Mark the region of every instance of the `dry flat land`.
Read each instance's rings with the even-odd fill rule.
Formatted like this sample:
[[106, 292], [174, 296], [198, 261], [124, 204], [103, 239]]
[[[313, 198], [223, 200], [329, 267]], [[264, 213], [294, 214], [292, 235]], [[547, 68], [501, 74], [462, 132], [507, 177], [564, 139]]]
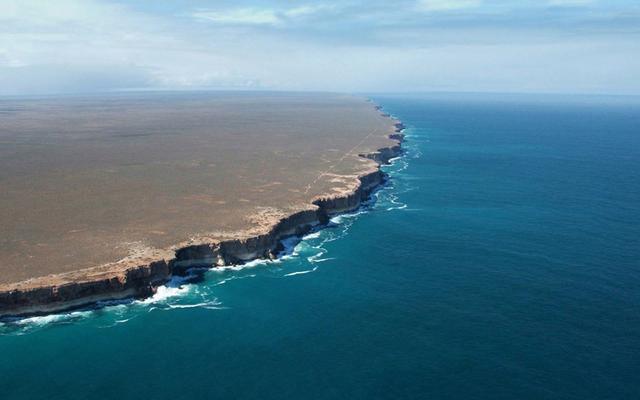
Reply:
[[313, 94], [183, 93], [157, 93], [37, 99], [0, 99], [0, 284], [8, 284], [32, 278], [95, 267], [130, 256], [150, 255], [199, 238], [218, 240], [249, 236], [286, 215], [309, 208], [313, 198], [353, 190], [358, 175], [375, 168], [376, 163], [358, 156], [396, 143], [387, 137], [393, 131], [392, 122], [362, 98], [342, 95]]

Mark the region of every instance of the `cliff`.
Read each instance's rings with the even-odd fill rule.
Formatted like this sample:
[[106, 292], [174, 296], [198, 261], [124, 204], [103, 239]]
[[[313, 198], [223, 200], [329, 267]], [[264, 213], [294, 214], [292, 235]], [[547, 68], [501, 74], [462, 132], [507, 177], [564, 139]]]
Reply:
[[315, 224], [325, 224], [331, 215], [352, 211], [358, 208], [387, 177], [379, 168], [402, 153], [400, 143], [405, 139], [401, 131], [405, 127], [400, 121], [393, 124], [396, 131], [388, 136], [398, 143], [361, 156], [373, 160], [376, 164], [372, 169], [357, 177], [352, 189], [343, 193], [315, 198], [307, 209], [285, 216], [264, 232], [250, 237], [218, 241], [214, 240], [197, 243], [181, 244], [172, 249], [159, 251], [142, 257], [127, 258], [115, 263], [76, 272], [43, 277], [8, 285], [0, 285], [0, 317], [43, 314], [85, 306], [101, 301], [115, 300], [134, 297], [139, 298], [152, 295], [157, 287], [164, 284], [174, 275], [182, 275], [190, 267], [211, 267], [241, 263], [258, 258], [274, 258], [280, 249], [282, 239], [289, 236], [305, 234]]

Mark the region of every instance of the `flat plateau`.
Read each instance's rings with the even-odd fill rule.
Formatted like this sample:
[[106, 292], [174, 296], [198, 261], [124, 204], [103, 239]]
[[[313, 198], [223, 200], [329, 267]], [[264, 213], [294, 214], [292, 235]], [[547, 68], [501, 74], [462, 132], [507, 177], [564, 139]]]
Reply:
[[272, 256], [281, 237], [299, 232], [330, 214], [353, 209], [383, 179], [378, 166], [399, 153], [400, 124], [361, 97], [334, 94], [260, 93], [155, 93], [80, 97], [0, 100], [0, 311], [0, 315], [46, 312], [97, 300], [146, 295], [180, 269], [195, 265], [213, 266]]

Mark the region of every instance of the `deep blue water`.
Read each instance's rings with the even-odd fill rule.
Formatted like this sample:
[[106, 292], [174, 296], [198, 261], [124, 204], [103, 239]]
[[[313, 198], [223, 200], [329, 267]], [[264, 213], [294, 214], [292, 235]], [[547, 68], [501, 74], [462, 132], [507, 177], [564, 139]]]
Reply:
[[164, 289], [152, 300], [59, 316], [36, 318], [0, 327], [0, 399], [273, 399], [639, 399], [640, 395], [640, 100], [632, 98], [598, 97], [441, 95], [421, 96], [380, 95], [373, 98], [408, 125], [407, 155], [388, 168], [392, 182], [376, 194], [377, 201], [363, 212], [334, 219], [334, 225], [301, 241], [293, 254], [280, 262], [257, 264], [239, 271], [208, 272], [204, 283]]

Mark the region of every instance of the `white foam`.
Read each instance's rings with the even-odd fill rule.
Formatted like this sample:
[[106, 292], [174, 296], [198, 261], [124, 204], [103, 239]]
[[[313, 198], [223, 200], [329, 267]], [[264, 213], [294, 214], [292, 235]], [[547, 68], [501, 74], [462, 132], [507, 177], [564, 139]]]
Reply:
[[321, 257], [328, 252], [326, 249], [319, 247], [315, 248], [318, 249], [318, 253], [315, 254], [308, 257], [307, 256], [307, 261], [312, 263], [317, 262], [324, 261], [332, 259], [330, 258], [321, 259], [318, 257]]
[[396, 157], [390, 158], [388, 161], [388, 163], [393, 164], [395, 161], [400, 159], [401, 157], [402, 156], [398, 156]]
[[62, 321], [69, 318], [69, 314], [53, 314], [51, 315], [39, 316], [31, 317], [15, 321], [15, 324], [23, 326], [30, 325], [35, 327], [39, 326], [43, 326], [49, 324]]
[[215, 299], [210, 301], [192, 304], [171, 304], [167, 306], [171, 309], [186, 309], [194, 308], [217, 309], [226, 309], [226, 307], [222, 307], [220, 302]]
[[131, 320], [136, 318], [137, 316], [137, 314], [128, 318], [120, 319], [113, 321], [113, 323], [107, 325], [99, 326], [97, 327], [100, 329], [104, 329], [111, 328], [118, 325], [123, 324], [130, 321]]
[[293, 236], [280, 240], [284, 248], [278, 255], [280, 258], [284, 257], [298, 254], [296, 251], [297, 246], [301, 243], [301, 238], [294, 236]]
[[289, 273], [284, 275], [284, 277], [289, 277], [299, 275], [307, 274], [313, 272], [317, 270], [317, 267], [314, 267], [314, 268], [310, 270], [298, 271]]
[[184, 295], [189, 292], [191, 285], [171, 286], [165, 285], [157, 287], [156, 293], [152, 296], [148, 298], [142, 300], [138, 300], [137, 303], [144, 304], [152, 304], [157, 303], [164, 302], [168, 299], [174, 297]]
[[230, 271], [234, 271], [236, 272], [257, 267], [258, 266], [270, 264], [275, 263], [280, 263], [282, 259], [286, 259], [286, 256], [284, 256], [279, 259], [273, 259], [275, 260], [267, 259], [256, 259], [246, 262], [242, 264], [230, 265], [216, 266], [210, 269], [211, 272], [221, 274]]
[[219, 286], [225, 284], [230, 281], [235, 280], [243, 279], [247, 278], [251, 278], [256, 277], [255, 273], [250, 275], [241, 276], [233, 275], [228, 278], [222, 280], [214, 284], [214, 286]]
[[336, 258], [330, 257], [328, 258], [317, 259], [309, 260], [309, 261], [314, 263], [318, 263], [333, 260], [337, 259]]
[[260, 265], [264, 265], [269, 263], [269, 262], [274, 260], [264, 259], [257, 259], [246, 262], [243, 264], [232, 266], [225, 266], [221, 268], [228, 268], [229, 270], [238, 271], [245, 269], [253, 268]]
[[[0, 323], [0, 328], [9, 330], [6, 334], [13, 335], [23, 335], [35, 331], [52, 324], [64, 323], [68, 323], [86, 318], [92, 314], [93, 310], [83, 310], [57, 314], [53, 314], [41, 316], [36, 316], [25, 318], [18, 318], [7, 323]], [[0, 335], [5, 334], [3, 331]]]
[[330, 217], [330, 222], [334, 224], [341, 224], [346, 220], [354, 218], [360, 215], [365, 213], [366, 211], [362, 210], [358, 210], [360, 211], [349, 213], [347, 213], [335, 216], [331, 218]]
[[321, 234], [319, 230], [318, 232], [314, 232], [303, 236], [302, 240], [307, 240], [319, 238]]

